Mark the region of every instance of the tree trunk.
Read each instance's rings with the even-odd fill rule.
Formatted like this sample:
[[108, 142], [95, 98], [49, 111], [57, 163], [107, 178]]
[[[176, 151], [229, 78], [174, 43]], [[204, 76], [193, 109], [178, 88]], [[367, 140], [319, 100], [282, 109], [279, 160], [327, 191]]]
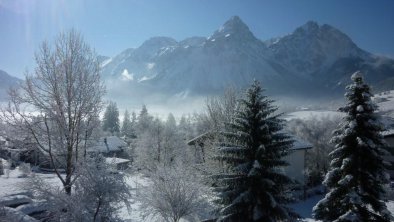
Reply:
[[64, 186], [66, 194], [71, 195], [71, 179], [73, 167], [72, 160], [72, 156], [73, 149], [71, 145], [70, 144], [67, 148], [66, 173], [66, 177]]
[[101, 205], [101, 199], [99, 199], [98, 205], [97, 205], [93, 220], [93, 222], [95, 222], [97, 218], [97, 216], [99, 212]]

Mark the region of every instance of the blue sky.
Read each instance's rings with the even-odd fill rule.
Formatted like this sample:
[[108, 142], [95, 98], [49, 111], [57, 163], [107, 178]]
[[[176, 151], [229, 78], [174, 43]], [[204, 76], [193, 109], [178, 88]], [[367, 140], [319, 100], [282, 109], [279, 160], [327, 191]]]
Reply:
[[101, 55], [113, 56], [127, 48], [139, 46], [144, 41], [153, 36], [168, 36], [180, 40], [193, 36], [209, 36], [233, 15], [238, 15], [248, 25], [255, 36], [263, 40], [273, 37], [281, 36], [291, 32], [308, 21], [313, 20], [321, 24], [327, 23], [341, 30], [350, 36], [359, 47], [371, 52], [394, 57], [394, 1], [388, 0], [373, 1], [365, 0], [332, 0], [328, 1], [312, 0], [110, 0], [106, 1], [96, 0], [0, 0], [0, 68], [13, 75], [21, 77], [26, 69], [33, 70], [34, 66], [34, 53], [43, 40], [52, 40], [61, 31], [74, 27], [84, 35], [86, 41]]

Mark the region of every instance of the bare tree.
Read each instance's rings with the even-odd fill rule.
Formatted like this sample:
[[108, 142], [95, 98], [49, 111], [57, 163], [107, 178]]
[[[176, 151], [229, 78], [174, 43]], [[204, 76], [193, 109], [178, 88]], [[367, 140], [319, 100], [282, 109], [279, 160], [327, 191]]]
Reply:
[[199, 135], [207, 135], [204, 140], [203, 146], [194, 148], [195, 153], [199, 152], [202, 160], [204, 164], [198, 167], [204, 168], [203, 170], [211, 174], [216, 174], [222, 170], [221, 163], [213, 158], [218, 155], [217, 150], [217, 146], [220, 141], [223, 141], [223, 135], [220, 133], [225, 130], [227, 126], [231, 121], [236, 109], [240, 95], [237, 89], [233, 87], [227, 87], [222, 95], [214, 96], [207, 98], [205, 112], [194, 116], [195, 120], [196, 130]]
[[151, 176], [152, 184], [146, 188], [144, 195], [139, 198], [142, 204], [143, 213], [145, 217], [151, 216], [152, 217], [159, 216], [165, 221], [178, 222], [182, 218], [199, 214], [203, 211], [207, 204], [206, 199], [209, 192], [201, 182], [198, 175], [184, 165], [179, 165], [167, 166], [161, 165]]
[[[55, 41], [52, 49], [48, 42], [44, 42], [35, 56], [37, 66], [32, 74], [26, 74], [26, 78], [20, 90], [10, 90], [10, 101], [7, 107], [3, 109], [2, 116], [3, 121], [23, 132], [27, 132], [35, 142], [40, 150], [48, 155], [52, 166], [62, 183], [67, 194], [71, 194], [71, 187], [75, 179], [73, 175], [75, 167], [75, 163], [79, 161], [81, 155], [86, 148], [90, 136], [93, 130], [97, 125], [97, 117], [103, 105], [102, 98], [105, 92], [104, 86], [100, 80], [100, 67], [95, 53], [84, 41], [81, 35], [74, 30], [65, 33], [61, 33]], [[65, 167], [65, 176], [60, 175], [59, 167]]]
[[218, 131], [222, 130], [225, 126], [225, 124], [230, 122], [233, 115], [234, 115], [235, 109], [237, 105], [237, 100], [239, 96], [236, 88], [232, 87], [227, 87], [224, 92], [223, 95], [210, 97], [206, 101], [206, 112], [204, 120], [208, 122], [207, 124], [211, 131]]

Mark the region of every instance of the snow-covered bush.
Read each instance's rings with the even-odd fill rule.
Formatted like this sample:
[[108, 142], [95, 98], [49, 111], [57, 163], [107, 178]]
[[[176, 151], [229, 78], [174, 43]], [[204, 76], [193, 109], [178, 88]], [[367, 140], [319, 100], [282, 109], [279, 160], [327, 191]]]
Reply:
[[12, 164], [8, 161], [2, 161], [3, 163], [4, 174], [6, 178], [9, 178], [10, 171], [11, 165]]
[[118, 211], [123, 204], [129, 207], [129, 199], [131, 198], [130, 187], [127, 185], [125, 175], [120, 173], [113, 173], [110, 168], [105, 162], [103, 157], [99, 156], [94, 158], [88, 158], [84, 163], [77, 166], [76, 172], [74, 192], [69, 195], [60, 189], [44, 182], [43, 180], [37, 177], [31, 179], [29, 184], [36, 192], [40, 199], [45, 199], [48, 203], [48, 207], [53, 216], [53, 220], [82, 222], [83, 221], [121, 221], [118, 215]]
[[19, 170], [21, 173], [19, 177], [26, 177], [30, 175], [31, 174], [31, 170], [30, 163], [21, 163], [19, 166]]
[[166, 221], [177, 222], [182, 218], [191, 217], [195, 217], [202, 212], [207, 204], [206, 199], [208, 195], [207, 189], [201, 182], [198, 175], [191, 170], [187, 166], [181, 165], [173, 165], [175, 166], [159, 167], [157, 168], [156, 172], [152, 173], [151, 178], [152, 182], [151, 185], [145, 188], [143, 194], [139, 196], [139, 198], [142, 204], [141, 208], [143, 211], [144, 217], [150, 217], [152, 218], [159, 217]]

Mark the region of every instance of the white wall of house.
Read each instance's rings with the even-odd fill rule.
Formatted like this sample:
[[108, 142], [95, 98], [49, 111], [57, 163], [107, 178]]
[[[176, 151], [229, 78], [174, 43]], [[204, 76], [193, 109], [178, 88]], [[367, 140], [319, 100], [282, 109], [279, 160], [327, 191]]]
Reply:
[[305, 183], [304, 169], [305, 163], [305, 149], [299, 149], [297, 150], [292, 150], [290, 154], [284, 158], [289, 164], [289, 165], [284, 168], [285, 174], [289, 177], [293, 179], [298, 181], [301, 185], [304, 185]]

